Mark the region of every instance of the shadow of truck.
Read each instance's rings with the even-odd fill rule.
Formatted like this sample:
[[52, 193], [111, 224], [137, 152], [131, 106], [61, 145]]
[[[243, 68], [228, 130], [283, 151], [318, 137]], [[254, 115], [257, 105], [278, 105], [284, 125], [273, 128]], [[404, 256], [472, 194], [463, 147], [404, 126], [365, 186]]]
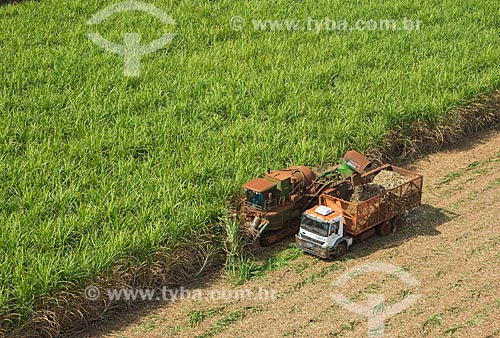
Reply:
[[410, 210], [404, 219], [404, 223], [401, 228], [385, 237], [381, 237], [377, 235], [372, 236], [366, 239], [355, 242], [348, 252], [348, 257], [353, 258], [366, 256], [381, 249], [394, 248], [412, 239], [422, 236], [435, 236], [440, 234], [439, 230], [435, 229], [439, 226], [446, 223], [459, 216], [459, 215], [441, 208], [436, 208], [428, 204], [422, 204], [421, 206]]

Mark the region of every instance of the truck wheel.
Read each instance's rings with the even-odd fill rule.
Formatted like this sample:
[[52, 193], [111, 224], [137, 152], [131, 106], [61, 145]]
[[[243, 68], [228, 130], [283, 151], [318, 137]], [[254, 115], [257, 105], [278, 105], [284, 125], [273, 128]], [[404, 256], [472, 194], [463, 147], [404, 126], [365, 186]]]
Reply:
[[391, 233], [392, 225], [390, 221], [386, 221], [377, 226], [376, 231], [377, 229], [377, 234], [383, 237], [387, 236]]
[[403, 224], [403, 220], [401, 216], [397, 216], [393, 218], [391, 222], [392, 222], [392, 227], [393, 231], [397, 231]]
[[334, 254], [334, 258], [339, 258], [343, 256], [346, 252], [347, 251], [347, 247], [345, 243], [343, 242], [336, 246]]

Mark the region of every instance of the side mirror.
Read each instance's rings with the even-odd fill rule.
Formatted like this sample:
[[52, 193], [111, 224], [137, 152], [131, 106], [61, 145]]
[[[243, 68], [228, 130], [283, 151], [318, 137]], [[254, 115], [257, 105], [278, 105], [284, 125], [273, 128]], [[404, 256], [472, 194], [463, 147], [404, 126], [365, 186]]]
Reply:
[[330, 224], [329, 227], [328, 235], [330, 235], [336, 232], [337, 229], [336, 224]]

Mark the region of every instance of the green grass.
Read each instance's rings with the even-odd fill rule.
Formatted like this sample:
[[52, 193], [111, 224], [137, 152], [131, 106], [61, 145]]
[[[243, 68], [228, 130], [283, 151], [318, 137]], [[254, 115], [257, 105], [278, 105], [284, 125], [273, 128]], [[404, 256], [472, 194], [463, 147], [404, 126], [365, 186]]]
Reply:
[[448, 334], [453, 336], [453, 335], [461, 330], [464, 326], [460, 324], [456, 324], [444, 330], [443, 331], [444, 334]]
[[[202, 230], [211, 229], [241, 184], [268, 169], [293, 164], [312, 165], [335, 161], [348, 148], [362, 150], [383, 140], [387, 132], [396, 127], [406, 128], [415, 119], [433, 122], [446, 121], [449, 109], [500, 87], [500, 41], [497, 3], [485, 0], [468, 3], [452, 1], [361, 1], [354, 3], [308, 0], [300, 4], [281, 1], [151, 1], [177, 21], [177, 26], [164, 28], [157, 20], [143, 13], [118, 13], [97, 28], [85, 25], [90, 16], [114, 2], [88, 1], [41, 1], [0, 6], [0, 195], [0, 321], [13, 313], [20, 316], [1, 325], [8, 330], [20, 324], [39, 306], [41, 297], [63, 290], [75, 291], [108, 272], [119, 259], [138, 265], [157, 251], [175, 252], [178, 243], [195, 242]], [[290, 32], [255, 32], [248, 26], [240, 32], [230, 30], [228, 22], [235, 15], [250, 19], [300, 19], [329, 17], [348, 20], [408, 17], [423, 20], [421, 31]], [[142, 77], [133, 79], [123, 77], [123, 59], [92, 44], [84, 34], [97, 30], [108, 39], [121, 44], [123, 32], [140, 32], [144, 41], [150, 41], [168, 31], [179, 34], [167, 48], [142, 58]]]
[[288, 265], [292, 261], [303, 254], [303, 252], [295, 247], [295, 243], [291, 243], [289, 247], [267, 257], [263, 259], [254, 256], [250, 253], [243, 253], [233, 257], [233, 260], [227, 264], [228, 272], [229, 272], [228, 276], [235, 286], [242, 285], [245, 281], [265, 276], [269, 272], [277, 270]]
[[424, 329], [429, 326], [430, 327], [435, 327], [441, 325], [442, 319], [442, 315], [440, 312], [439, 314], [435, 314], [425, 321], [423, 325], [423, 329]]
[[189, 321], [189, 325], [192, 329], [196, 327], [202, 322], [206, 319], [209, 318], [222, 314], [224, 311], [224, 307], [220, 308], [213, 308], [204, 310], [200, 310], [192, 311], [190, 315]]
[[218, 334], [227, 329], [230, 325], [243, 319], [250, 314], [253, 313], [262, 311], [261, 307], [253, 306], [246, 306], [228, 314], [208, 328], [206, 332], [196, 337], [199, 338], [205, 338], [212, 337]]
[[438, 183], [439, 184], [446, 184], [458, 178], [462, 177], [463, 173], [456, 171], [452, 171], [443, 177]]
[[314, 283], [321, 280], [329, 273], [336, 270], [336, 269], [340, 267], [338, 262], [333, 262], [328, 266], [321, 268], [320, 272], [315, 272], [299, 282], [293, 286], [293, 291], [296, 291], [307, 285]]

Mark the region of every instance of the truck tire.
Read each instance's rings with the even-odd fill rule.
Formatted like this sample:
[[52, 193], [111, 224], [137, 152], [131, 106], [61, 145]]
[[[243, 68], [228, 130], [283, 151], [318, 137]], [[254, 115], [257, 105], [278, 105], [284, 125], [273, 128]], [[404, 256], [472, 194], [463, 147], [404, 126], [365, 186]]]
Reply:
[[403, 218], [400, 216], [396, 216], [391, 220], [392, 226], [393, 231], [397, 231], [403, 224]]
[[335, 258], [339, 258], [343, 256], [346, 252], [347, 251], [347, 247], [345, 242], [342, 242], [337, 245], [334, 250], [334, 254], [333, 257]]
[[376, 230], [378, 235], [379, 235], [383, 237], [387, 236], [391, 233], [392, 227], [392, 225], [390, 221], [385, 221], [377, 226]]

